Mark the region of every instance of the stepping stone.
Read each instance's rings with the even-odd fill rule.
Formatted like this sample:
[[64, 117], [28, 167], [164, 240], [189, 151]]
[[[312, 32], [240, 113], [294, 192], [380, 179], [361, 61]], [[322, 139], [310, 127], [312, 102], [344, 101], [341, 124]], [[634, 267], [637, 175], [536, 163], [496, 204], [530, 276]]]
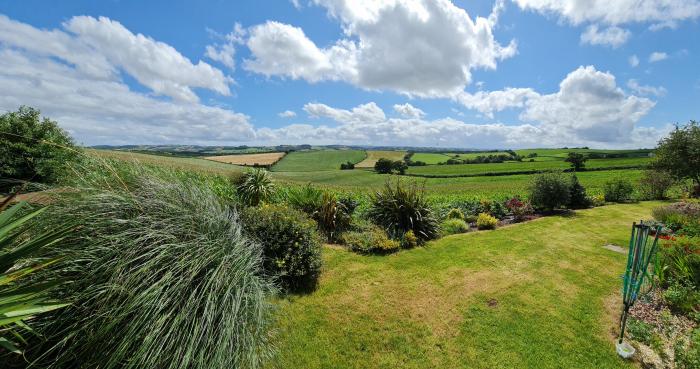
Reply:
[[608, 244], [608, 245], [603, 246], [603, 248], [616, 252], [623, 254], [627, 254], [627, 249], [624, 248], [620, 246], [612, 244]]

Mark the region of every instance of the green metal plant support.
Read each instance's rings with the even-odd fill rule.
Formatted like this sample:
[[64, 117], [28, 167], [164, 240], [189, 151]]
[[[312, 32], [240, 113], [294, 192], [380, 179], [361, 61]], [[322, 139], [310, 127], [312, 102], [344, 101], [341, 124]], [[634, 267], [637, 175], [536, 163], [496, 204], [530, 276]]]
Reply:
[[[629, 246], [626, 271], [625, 273], [623, 287], [623, 311], [621, 317], [621, 330], [618, 344], [622, 344], [628, 315], [630, 309], [640, 295], [640, 291], [644, 293], [648, 292], [651, 288], [642, 290], [643, 286], [653, 286], [653, 270], [650, 272], [649, 266], [652, 259], [656, 257], [658, 242], [658, 238], [661, 228], [660, 226], [652, 229], [649, 225], [633, 223], [632, 231]], [[649, 242], [649, 236], [652, 230], [655, 231], [653, 242]]]

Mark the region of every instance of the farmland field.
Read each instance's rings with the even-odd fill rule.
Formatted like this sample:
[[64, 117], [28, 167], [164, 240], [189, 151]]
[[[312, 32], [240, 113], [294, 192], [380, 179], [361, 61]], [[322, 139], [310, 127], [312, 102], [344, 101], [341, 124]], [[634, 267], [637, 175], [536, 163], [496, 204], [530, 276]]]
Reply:
[[[438, 196], [466, 196], [481, 197], [519, 195], [526, 195], [532, 175], [526, 174], [517, 175], [432, 178], [402, 177], [406, 180], [415, 180], [424, 185], [428, 194]], [[392, 176], [378, 174], [368, 170], [340, 170], [335, 165], [330, 169], [309, 171], [307, 167], [301, 167], [307, 170], [289, 171], [275, 171], [271, 173], [274, 180], [285, 183], [302, 184], [311, 183], [341, 191], [362, 192], [367, 193], [377, 190]], [[194, 158], [182, 158], [102, 150], [89, 151], [103, 157], [125, 160], [136, 160], [143, 163], [161, 165], [173, 168], [225, 175], [246, 171], [245, 167]], [[642, 169], [623, 169], [621, 170], [590, 171], [577, 173], [578, 178], [591, 194], [601, 194], [604, 183], [612, 179], [624, 178], [634, 182], [638, 181], [642, 173]], [[273, 168], [275, 169], [293, 154], [318, 153], [314, 151], [290, 153]], [[414, 167], [409, 170], [421, 168], [440, 168], [459, 167], [463, 165]], [[500, 163], [496, 164], [469, 164], [463, 166], [477, 166], [481, 165], [498, 166], [507, 165], [511, 163]], [[333, 150], [331, 154], [348, 154], [343, 150]], [[361, 158], [363, 154], [360, 150], [350, 154]], [[318, 163], [309, 163], [305, 155], [301, 157], [310, 165], [318, 167]], [[340, 156], [339, 163], [348, 156]], [[567, 169], [568, 163], [560, 162]], [[536, 163], [512, 163], [523, 165]], [[628, 160], [626, 159], [603, 159], [607, 160]], [[318, 159], [319, 155], [315, 154], [314, 158]], [[297, 164], [302, 160], [295, 159]], [[322, 156], [328, 155], [326, 151]]]
[[[482, 164], [433, 165], [410, 167], [407, 173], [414, 175], [452, 176], [467, 175], [483, 175], [489, 173], [501, 173], [531, 171], [556, 170], [566, 169], [570, 167], [569, 163], [562, 160], [550, 160], [552, 161], [520, 162], [488, 163]], [[616, 158], [612, 159], [591, 159], [586, 162], [586, 168], [595, 169], [610, 167], [641, 167], [645, 165], [649, 162], [650, 158]]]
[[368, 150], [366, 159], [356, 164], [355, 168], [373, 168], [377, 160], [381, 158], [385, 158], [394, 161], [403, 160], [404, 156], [407, 153], [404, 151], [388, 151], [386, 150], [382, 151], [372, 150]]
[[310, 150], [308, 151], [296, 151], [290, 153], [272, 167], [272, 170], [278, 172], [308, 172], [328, 170], [338, 170], [341, 164], [347, 162], [358, 163], [365, 159], [367, 154], [364, 150]]
[[414, 154], [411, 158], [412, 161], [420, 161], [424, 162], [429, 165], [433, 164], [437, 164], [441, 162], [444, 162], [450, 158], [450, 156], [440, 153], [429, 153], [419, 152]]
[[210, 160], [223, 163], [248, 166], [259, 165], [271, 165], [275, 163], [285, 156], [285, 152], [274, 152], [272, 153], [248, 154], [213, 156], [205, 157], [204, 159]]

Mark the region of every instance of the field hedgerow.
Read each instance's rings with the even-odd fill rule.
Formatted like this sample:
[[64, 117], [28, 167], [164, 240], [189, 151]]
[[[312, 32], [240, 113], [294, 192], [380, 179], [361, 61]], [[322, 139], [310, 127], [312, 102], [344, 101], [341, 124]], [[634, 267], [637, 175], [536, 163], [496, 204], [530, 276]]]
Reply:
[[57, 288], [57, 297], [73, 302], [70, 306], [43, 319], [36, 330], [47, 340], [26, 354], [38, 367], [51, 368], [81, 367], [118, 368], [257, 368], [273, 354], [268, 329], [271, 309], [269, 299], [276, 290], [262, 272], [262, 248], [243, 236], [237, 214], [221, 201], [211, 189], [200, 182], [165, 170], [150, 169], [139, 165], [123, 164], [117, 167], [101, 164], [76, 170], [71, 190], [63, 192], [40, 220], [45, 227], [57, 227], [63, 224], [78, 224], [80, 228], [44, 256], [61, 260], [38, 274], [39, 278], [64, 278], [72, 282]]

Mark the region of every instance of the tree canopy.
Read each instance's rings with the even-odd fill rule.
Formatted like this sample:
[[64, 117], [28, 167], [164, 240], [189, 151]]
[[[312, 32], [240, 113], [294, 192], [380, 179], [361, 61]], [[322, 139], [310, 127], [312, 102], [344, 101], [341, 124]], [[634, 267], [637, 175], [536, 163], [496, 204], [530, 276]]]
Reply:
[[655, 169], [664, 171], [668, 173], [676, 180], [692, 180], [694, 185], [694, 196], [700, 195], [700, 124], [696, 121], [691, 121], [683, 126], [676, 126], [674, 130], [666, 137], [660, 141], [655, 153], [656, 155], [652, 165]]

